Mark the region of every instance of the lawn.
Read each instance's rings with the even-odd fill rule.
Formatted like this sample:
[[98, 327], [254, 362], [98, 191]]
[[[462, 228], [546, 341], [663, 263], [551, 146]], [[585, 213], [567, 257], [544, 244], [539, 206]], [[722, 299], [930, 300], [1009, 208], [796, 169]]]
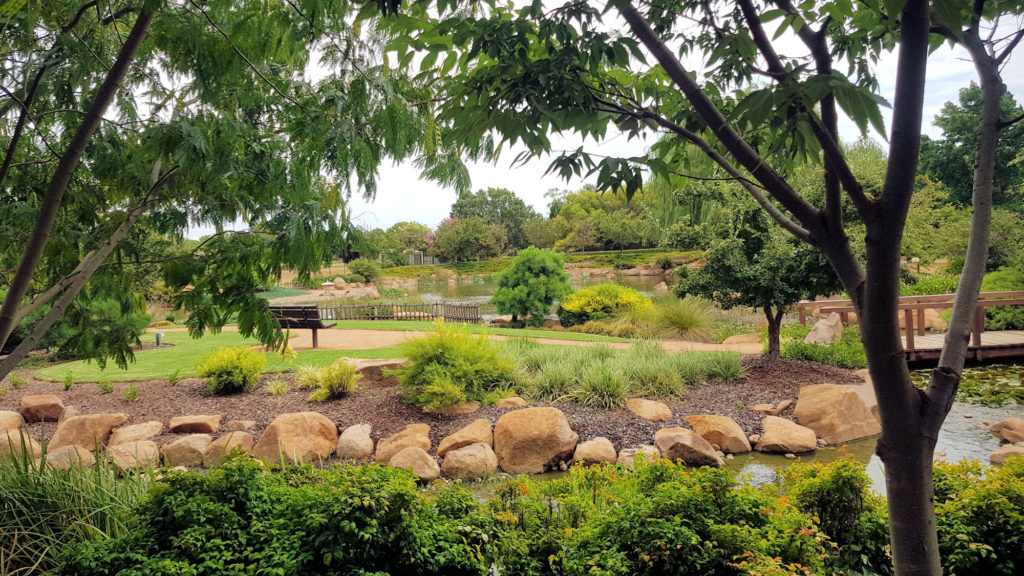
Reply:
[[283, 286], [276, 286], [269, 290], [256, 293], [258, 297], [269, 300], [277, 298], [301, 296], [310, 294], [310, 291], [281, 287]]
[[[477, 324], [463, 324], [471, 332], [477, 334], [483, 333], [511, 337], [544, 338], [574, 341], [593, 342], [632, 342], [629, 339], [592, 334], [538, 329], [489, 327]], [[346, 320], [337, 322], [337, 329], [383, 330], [388, 331], [430, 331], [434, 329], [434, 323], [430, 321], [398, 320]]]
[[[53, 365], [36, 371], [35, 376], [42, 379], [62, 380], [69, 370], [75, 382], [156, 380], [170, 378], [176, 371], [179, 377], [197, 377], [197, 364], [201, 358], [223, 346], [257, 345], [257, 340], [244, 338], [236, 332], [223, 332], [219, 334], [209, 334], [199, 339], [194, 339], [184, 332], [165, 333], [164, 342], [173, 345], [165, 348], [145, 350], [135, 354], [135, 363], [129, 363], [127, 370], [122, 370], [111, 362], [102, 370], [95, 362], [77, 361]], [[391, 358], [400, 357], [396, 346], [366, 350], [301, 350], [296, 358], [288, 360], [276, 353], [266, 353], [267, 361], [265, 372], [281, 372], [302, 365], [329, 365], [342, 356], [353, 358]], [[151, 332], [142, 336], [143, 342], [153, 342], [155, 337]]]

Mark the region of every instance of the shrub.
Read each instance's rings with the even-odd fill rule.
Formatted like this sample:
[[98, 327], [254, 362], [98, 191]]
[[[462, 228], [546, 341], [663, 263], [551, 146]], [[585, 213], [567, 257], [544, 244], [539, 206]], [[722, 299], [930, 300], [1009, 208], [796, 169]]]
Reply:
[[63, 387], [64, 391], [70, 391], [73, 387], [75, 383], [74, 377], [72, 372], [69, 368], [68, 370], [66, 370], [62, 380]]
[[521, 318], [533, 325], [542, 324], [554, 301], [566, 296], [572, 289], [568, 283], [569, 277], [564, 271], [565, 263], [564, 256], [551, 251], [541, 250], [531, 246], [519, 252], [509, 269], [498, 276], [497, 281], [499, 287], [490, 301], [496, 305], [499, 313], [512, 315], [512, 321], [516, 322]]
[[250, 348], [243, 347], [222, 347], [199, 363], [198, 370], [200, 376], [210, 380], [206, 391], [215, 395], [222, 395], [243, 392], [250, 389], [258, 383], [260, 375], [266, 363], [265, 355]]
[[113, 383], [109, 380], [104, 380], [97, 383], [98, 389], [100, 395], [112, 393], [114, 391], [114, 387]]
[[306, 400], [312, 402], [322, 402], [343, 397], [349, 394], [355, 390], [356, 382], [362, 378], [362, 374], [358, 374], [353, 366], [345, 362], [339, 362], [330, 366], [324, 367], [320, 370], [318, 386]]
[[359, 258], [346, 263], [350, 273], [362, 276], [367, 281], [375, 281], [380, 275], [380, 269], [375, 261], [365, 258]]
[[10, 390], [8, 386], [3, 384], [0, 384], [0, 399], [4, 398], [9, 392], [9, 390]]
[[595, 363], [582, 371], [576, 395], [577, 402], [589, 407], [608, 409], [624, 406], [628, 389], [628, 378], [622, 371], [609, 362]]
[[287, 382], [282, 377], [277, 377], [267, 384], [266, 389], [267, 393], [273, 396], [279, 396], [286, 395], [290, 390]]
[[8, 382], [11, 387], [15, 389], [18, 389], [24, 386], [26, 382], [25, 378], [20, 373], [16, 372], [11, 372], [8, 379]]
[[133, 383], [122, 392], [125, 401], [131, 403], [137, 401], [140, 395], [141, 391], [140, 387], [137, 384]]
[[742, 365], [742, 358], [741, 354], [737, 352], [721, 351], [702, 352], [704, 359], [704, 372], [709, 379], [720, 381], [732, 381], [744, 378], [746, 377], [746, 372]]
[[809, 325], [794, 324], [782, 327], [781, 336], [781, 352], [780, 357], [802, 360], [807, 360], [841, 367], [854, 369], [866, 367], [867, 363], [865, 354], [859, 338], [859, 328], [855, 325], [847, 326], [839, 342], [827, 345], [810, 344], [804, 343], [804, 339], [811, 329]]
[[568, 359], [561, 359], [542, 365], [531, 381], [531, 396], [541, 400], [552, 401], [564, 398], [570, 395], [577, 382], [577, 371], [575, 363]]
[[180, 383], [181, 380], [180, 369], [175, 369], [168, 378], [167, 382], [169, 386], [175, 386]]
[[294, 383], [301, 389], [314, 389], [319, 387], [320, 383], [321, 367], [312, 365], [307, 365], [298, 367], [295, 372]]
[[674, 267], [675, 263], [671, 254], [659, 254], [653, 258], [653, 262], [654, 266], [663, 270], [668, 270]]
[[351, 273], [341, 275], [341, 278], [347, 283], [363, 283], [369, 281], [366, 277], [360, 274]]
[[611, 316], [629, 311], [639, 311], [653, 306], [650, 299], [642, 295], [634, 289], [617, 284], [606, 283], [592, 286], [582, 289], [566, 297], [560, 304], [558, 313], [561, 324], [566, 327], [581, 324], [593, 320], [600, 320]]
[[901, 283], [900, 294], [904, 296], [954, 293], [956, 292], [960, 276], [959, 274], [938, 273], [929, 275], [921, 275], [914, 284]]
[[[985, 328], [989, 330], [1019, 330], [1024, 329], [1024, 306], [1005, 306], [986, 308]], [[1018, 291], [1024, 290], [1024, 270], [1004, 267], [996, 271], [986, 274], [983, 280], [981, 289], [983, 292]]]
[[407, 341], [400, 346], [403, 356], [409, 360], [395, 372], [406, 393], [406, 400], [415, 405], [437, 411], [442, 411], [464, 400], [482, 401], [488, 392], [513, 388], [516, 383], [514, 365], [502, 354], [499, 346], [487, 340], [485, 335], [474, 336], [466, 328], [449, 325], [440, 320], [435, 323], [434, 331], [423, 337]]

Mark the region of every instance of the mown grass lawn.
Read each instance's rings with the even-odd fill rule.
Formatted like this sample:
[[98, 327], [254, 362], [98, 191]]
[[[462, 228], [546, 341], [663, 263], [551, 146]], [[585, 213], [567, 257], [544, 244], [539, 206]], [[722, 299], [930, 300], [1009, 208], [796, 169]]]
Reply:
[[[471, 333], [478, 334], [483, 333], [510, 337], [543, 338], [573, 341], [594, 342], [631, 342], [630, 339], [591, 334], [538, 329], [489, 327], [476, 324], [460, 324], [468, 329]], [[337, 322], [337, 329], [383, 330], [388, 331], [432, 331], [435, 324], [431, 321], [397, 320], [345, 320]]]
[[[194, 339], [184, 332], [173, 332], [164, 334], [164, 342], [173, 345], [165, 348], [145, 350], [135, 353], [135, 363], [129, 363], [127, 371], [120, 368], [110, 361], [103, 370], [96, 362], [76, 361], [49, 366], [35, 372], [35, 377], [52, 380], [62, 380], [69, 371], [76, 382], [157, 380], [170, 378], [175, 372], [182, 378], [198, 376], [197, 365], [201, 359], [221, 347], [230, 346], [253, 346], [259, 343], [254, 339], [246, 339], [236, 332], [223, 332], [219, 334], [208, 334], [201, 338]], [[368, 350], [298, 350], [296, 358], [286, 359], [277, 353], [266, 353], [267, 362], [264, 372], [280, 372], [304, 365], [329, 365], [342, 356], [353, 358], [393, 358], [401, 356], [396, 345]], [[155, 334], [147, 333], [142, 336], [143, 342], [155, 342]]]

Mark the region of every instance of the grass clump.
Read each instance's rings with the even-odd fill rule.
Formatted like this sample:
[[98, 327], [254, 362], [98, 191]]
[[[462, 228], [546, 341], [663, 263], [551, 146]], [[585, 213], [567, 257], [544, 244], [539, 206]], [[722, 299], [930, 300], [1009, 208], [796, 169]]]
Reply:
[[169, 386], [175, 386], [180, 383], [182, 379], [180, 369], [177, 369], [168, 377], [167, 382]]
[[257, 384], [262, 371], [266, 363], [266, 355], [243, 346], [221, 348], [200, 362], [198, 366], [199, 376], [209, 379], [207, 390], [210, 394], [217, 395], [233, 394], [247, 391]]
[[114, 391], [114, 387], [113, 383], [109, 380], [104, 380], [97, 383], [98, 391], [101, 395], [112, 393]]
[[282, 378], [278, 376], [268, 383], [266, 387], [267, 393], [273, 396], [280, 396], [285, 395], [290, 391], [288, 383]]
[[70, 370], [66, 370], [62, 381], [64, 391], [69, 391], [74, 387], [75, 381], [73, 374]]
[[24, 377], [18, 372], [11, 372], [8, 379], [8, 383], [12, 389], [19, 389], [25, 385], [26, 381]]
[[140, 387], [137, 384], [133, 383], [122, 392], [125, 401], [131, 403], [137, 401], [140, 395], [141, 391]]
[[4, 398], [9, 392], [9, 387], [5, 384], [0, 384], [0, 399]]
[[580, 376], [578, 388], [575, 393], [575, 400], [579, 403], [590, 407], [606, 409], [617, 408], [624, 405], [630, 386], [629, 380], [622, 369], [608, 362], [602, 362], [591, 366], [583, 370]]
[[316, 388], [306, 400], [310, 402], [323, 402], [346, 396], [355, 390], [356, 382], [362, 378], [362, 374], [357, 373], [353, 366], [345, 362], [339, 362], [333, 365], [325, 367], [320, 367]]
[[485, 335], [475, 336], [465, 328], [438, 320], [434, 325], [434, 331], [426, 336], [408, 341], [400, 346], [402, 354], [409, 361], [394, 371], [406, 392], [406, 401], [431, 411], [443, 411], [467, 400], [483, 401], [488, 393], [515, 387], [517, 379], [514, 365], [502, 351], [500, 346], [487, 340]]
[[792, 324], [782, 327], [780, 337], [781, 352], [779, 357], [812, 361], [835, 366], [854, 369], [867, 367], [866, 357], [859, 336], [859, 328], [855, 325], [848, 326], [844, 331], [839, 341], [828, 345], [824, 345], [805, 343], [804, 339], [813, 327], [809, 325]]

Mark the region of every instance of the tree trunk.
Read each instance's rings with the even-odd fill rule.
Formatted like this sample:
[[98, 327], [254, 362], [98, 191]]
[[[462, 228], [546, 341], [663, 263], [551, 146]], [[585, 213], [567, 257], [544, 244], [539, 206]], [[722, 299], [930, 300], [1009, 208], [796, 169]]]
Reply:
[[119, 52], [117, 58], [97, 92], [96, 97], [63, 154], [41, 200], [36, 223], [27, 243], [24, 254], [10, 283], [8, 293], [0, 309], [0, 349], [4, 345], [14, 328], [16, 313], [28, 291], [29, 286], [46, 246], [66, 189], [79, 163], [87, 145], [102, 122], [103, 116], [119, 90], [121, 83], [126, 76], [138, 50], [147, 34], [154, 14], [146, 10], [141, 10], [131, 32]]
[[768, 360], [773, 361], [778, 360], [781, 352], [780, 337], [781, 325], [784, 311], [781, 307], [777, 313], [773, 313], [771, 306], [764, 306], [763, 311], [768, 323], [768, 349], [765, 356]]

